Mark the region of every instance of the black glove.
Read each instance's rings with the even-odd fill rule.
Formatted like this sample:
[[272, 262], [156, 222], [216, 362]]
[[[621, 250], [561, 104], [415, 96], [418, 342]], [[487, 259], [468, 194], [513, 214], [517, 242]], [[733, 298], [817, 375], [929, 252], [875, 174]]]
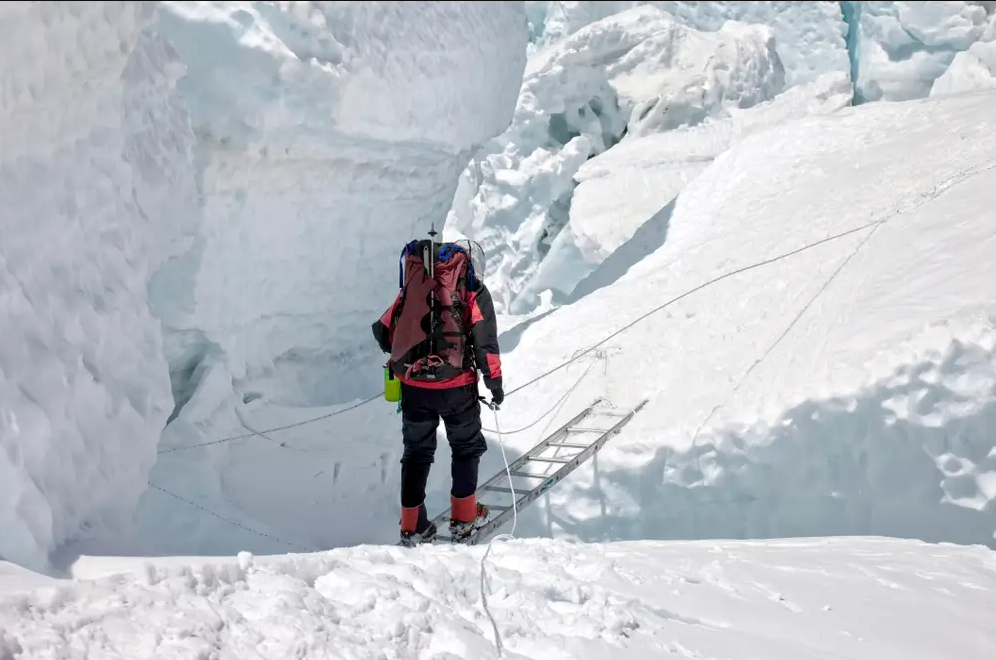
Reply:
[[504, 394], [503, 390], [500, 386], [491, 390], [492, 400], [494, 404], [499, 406], [503, 403], [504, 399]]

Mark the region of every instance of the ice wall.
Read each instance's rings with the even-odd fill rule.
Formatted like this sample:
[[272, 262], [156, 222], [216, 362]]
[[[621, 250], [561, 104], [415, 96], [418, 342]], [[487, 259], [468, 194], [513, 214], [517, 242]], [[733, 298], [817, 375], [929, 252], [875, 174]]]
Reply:
[[[677, 1], [643, 2], [632, 1], [594, 2], [589, 1], [555, 2], [526, 2], [536, 49], [560, 40], [588, 24], [637, 5], [651, 4], [670, 12], [683, 23], [700, 30], [717, 31], [727, 19], [767, 25], [774, 30], [777, 51], [784, 64], [788, 86], [808, 83], [830, 72], [848, 72], [854, 82], [856, 103], [881, 100], [892, 101], [926, 97], [932, 85], [957, 59], [967, 61], [954, 66], [959, 89], [989, 86], [988, 60], [975, 54], [971, 44], [993, 40], [985, 35], [987, 25], [993, 25], [993, 2], [902, 2], [882, 1], [800, 2], [689, 2]], [[958, 57], [972, 49], [970, 57]]]
[[[734, 125], [761, 125], [755, 114], [778, 120], [795, 117], [838, 109], [846, 84], [847, 103], [915, 98], [992, 86], [994, 22], [992, 3], [796, 2], [553, 2], [526, 2], [531, 37], [529, 66], [513, 125], [465, 170], [446, 227], [455, 236], [470, 235], [489, 250], [499, 308], [518, 315], [537, 311], [546, 290], [567, 296], [590, 270], [659, 211], [723, 149], [731, 145], [728, 136], [744, 132]], [[624, 183], [646, 204], [629, 206], [632, 214], [622, 219], [608, 208], [613, 199], [580, 184], [591, 178], [581, 165], [618, 149], [640, 150], [631, 140], [694, 128], [695, 137], [680, 136], [650, 159], [643, 152], [640, 166]], [[674, 52], [656, 35], [661, 15], [677, 22]], [[689, 61], [712, 48], [714, 70], [708, 73]], [[766, 29], [770, 40], [759, 50], [745, 34]], [[619, 76], [616, 59], [641, 64]], [[782, 73], [768, 77], [765, 63], [773, 57]], [[779, 100], [772, 112], [758, 107], [776, 96]], [[603, 229], [581, 228], [578, 222], [602, 222]], [[607, 208], [599, 220], [590, 211], [599, 204]], [[738, 97], [734, 104], [719, 99], [722, 95]], [[615, 177], [603, 177], [606, 186], [615, 185]]]
[[929, 96], [934, 81], [944, 75], [959, 53], [967, 51], [981, 39], [992, 39], [992, 27], [996, 18], [987, 3], [961, 2], [852, 2], [840, 4], [848, 6], [851, 25], [857, 29], [852, 46], [856, 72], [855, 97], [858, 102], [883, 100], [897, 101]]
[[147, 305], [146, 284], [150, 274], [196, 228], [195, 187], [189, 164], [192, 135], [188, 117], [173, 93], [173, 81], [181, 71], [174, 64], [170, 48], [160, 38], [142, 30], [154, 13], [154, 2], [19, 2], [0, 5], [0, 303], [0, 557], [33, 568], [46, 571], [50, 552], [65, 542], [118, 529], [127, 521], [146, 484], [160, 432], [171, 407], [170, 387], [158, 323]]
[[956, 54], [951, 64], [941, 76], [935, 80], [931, 88], [930, 96], [996, 88], [996, 21], [991, 21], [980, 41], [973, 44], [967, 50]]
[[522, 2], [231, 3], [168, 2], [159, 25], [191, 68], [179, 86], [195, 121], [205, 221], [195, 247], [161, 271], [153, 287], [154, 300], [167, 325], [169, 358], [179, 378], [210, 355], [236, 378], [236, 387], [274, 400], [333, 404], [376, 391], [380, 375], [374, 360], [381, 358], [369, 334], [369, 326], [391, 302], [397, 287], [397, 257], [405, 242], [443, 224], [458, 178], [474, 146], [505, 129], [511, 116], [524, 67], [527, 32]]
[[587, 25], [621, 11], [642, 5], [651, 5], [668, 12], [683, 24], [701, 31], [717, 31], [729, 20], [772, 27], [775, 40], [775, 47], [786, 71], [786, 81], [789, 86], [809, 82], [829, 72], [848, 71], [847, 48], [845, 44], [846, 27], [837, 2], [752, 2], [737, 0], [723, 0], [706, 2], [684, 1], [665, 1], [643, 2], [631, 0], [596, 1], [548, 2], [526, 2], [537, 45], [541, 47], [558, 41]]

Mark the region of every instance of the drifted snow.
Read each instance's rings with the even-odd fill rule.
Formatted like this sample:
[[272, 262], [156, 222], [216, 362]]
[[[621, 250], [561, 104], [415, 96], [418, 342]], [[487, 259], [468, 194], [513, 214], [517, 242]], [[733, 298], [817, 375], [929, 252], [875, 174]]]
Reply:
[[[547, 660], [658, 659], [664, 657], [788, 660], [841, 657], [863, 660], [991, 659], [996, 637], [991, 618], [996, 602], [996, 558], [987, 550], [884, 539], [802, 539], [794, 541], [580, 544], [521, 540], [497, 546], [487, 562], [493, 593], [487, 598], [508, 658]], [[366, 546], [307, 556], [155, 560], [83, 560], [77, 567], [78, 583], [60, 582], [27, 594], [0, 594], [0, 657], [78, 658], [83, 647], [88, 657], [169, 660], [184, 658], [305, 657], [311, 660], [395, 658], [429, 660], [495, 657], [492, 628], [481, 607], [479, 564], [483, 549], [437, 547], [415, 550]]]
[[530, 310], [537, 300], [529, 285], [549, 245], [566, 222], [575, 175], [588, 157], [601, 153], [627, 135], [627, 139], [682, 126], [694, 126], [709, 118], [728, 116], [735, 108], [748, 108], [775, 96], [784, 88], [784, 75], [769, 28], [729, 23], [716, 33], [702, 33], [677, 23], [669, 13], [643, 5], [583, 27], [564, 40], [533, 56], [528, 65], [511, 127], [477, 154], [463, 175], [445, 228], [454, 236], [468, 236], [480, 242], [489, 256], [489, 280], [500, 308], [516, 313]]
[[[996, 545], [996, 440], [989, 431], [996, 422], [996, 308], [992, 295], [996, 222], [990, 194], [996, 182], [994, 94], [980, 93], [919, 102], [860, 106], [823, 117], [808, 117], [747, 138], [722, 155], [680, 193], [653, 245], [634, 246], [640, 261], [607, 264], [590, 276], [587, 296], [511, 333], [516, 347], [505, 359], [506, 382], [511, 389], [617, 331], [639, 316], [718, 277], [849, 230], [856, 232], [770, 264], [719, 280], [652, 315], [603, 346], [609, 360], [607, 372], [585, 383], [560, 418], [565, 418], [599, 392], [621, 406], [649, 396], [650, 403], [600, 455], [597, 464], [548, 494], [549, 505], [527, 517], [528, 532], [590, 539], [773, 536], [819, 534], [883, 534]], [[547, 410], [576, 375], [549, 377], [544, 386], [506, 404], [503, 423], [515, 428]], [[526, 450], [538, 437], [532, 431], [513, 438], [516, 451]]]
[[[159, 274], [152, 290], [156, 309], [164, 318], [170, 359], [181, 380], [201, 362], [214, 365], [242, 391], [300, 405], [344, 402], [379, 384], [369, 326], [384, 310], [397, 287], [397, 257], [404, 242], [442, 225], [460, 174], [475, 146], [508, 126], [525, 62], [526, 28], [522, 5], [514, 2], [464, 3], [235, 3], [167, 2], [158, 28], [172, 40], [189, 69], [179, 88], [190, 107], [198, 135], [198, 167], [204, 199], [204, 224], [195, 247]], [[208, 365], [192, 376], [195, 381], [205, 377]]]
[[173, 403], [159, 324], [149, 311], [145, 286], [152, 272], [198, 228], [194, 178], [190, 163], [193, 137], [187, 115], [173, 91], [173, 81], [180, 73], [167, 46], [156, 35], [141, 32], [154, 13], [152, 3], [126, 2], [51, 3], [21, 2], [0, 5], [0, 209], [0, 539], [0, 557], [34, 568], [46, 568], [49, 553], [66, 540], [100, 536], [127, 526], [155, 458], [155, 447]]

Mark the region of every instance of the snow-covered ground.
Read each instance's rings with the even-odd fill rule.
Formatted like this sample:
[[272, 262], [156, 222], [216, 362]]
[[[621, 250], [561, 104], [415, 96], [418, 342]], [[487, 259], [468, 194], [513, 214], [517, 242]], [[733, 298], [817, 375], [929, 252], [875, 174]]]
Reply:
[[[487, 601], [508, 660], [708, 658], [785, 660], [841, 658], [856, 660], [991, 660], [996, 637], [991, 621], [996, 602], [996, 554], [982, 549], [883, 539], [801, 539], [771, 542], [638, 542], [582, 545], [557, 541], [516, 541], [496, 546], [486, 563], [493, 590]], [[319, 555], [206, 560], [178, 559], [157, 564], [82, 562], [78, 583], [56, 583], [27, 594], [0, 593], [0, 658], [124, 660], [199, 658], [415, 659], [442, 660], [495, 658], [494, 632], [481, 604], [479, 560], [484, 550], [437, 547], [412, 552], [400, 548], [362, 546]]]
[[[651, 220], [657, 213], [669, 208], [669, 203], [718, 156], [747, 136], [804, 116], [830, 113], [847, 106], [851, 99], [851, 87], [845, 73], [830, 73], [813, 82], [791, 88], [768, 101], [746, 109], [732, 108], [722, 117], [711, 118], [700, 124], [635, 138], [627, 137], [614, 147], [586, 161], [573, 177], [577, 184], [572, 197], [569, 222], [557, 235], [524, 292], [538, 297], [548, 290], [556, 292], [558, 300], [576, 299], [586, 292], [583, 279], [641, 230], [651, 236], [640, 236], [634, 243], [651, 249], [662, 242], [653, 238], [663, 225]], [[633, 254], [628, 252], [620, 258], [633, 261]], [[618, 203], [623, 196], [626, 204]]]
[[[585, 19], [537, 32], [528, 65], [526, 16], [542, 15], [528, 3], [240, 3], [135, 3], [37, 3], [0, 5], [0, 197], [5, 211], [0, 230], [0, 556], [82, 582], [72, 583], [1, 563], [0, 610], [0, 660], [80, 657], [489, 657], [492, 634], [478, 595], [480, 549], [396, 549], [401, 418], [379, 395], [380, 362], [368, 326], [394, 297], [397, 250], [406, 240], [449, 215], [445, 235], [481, 238], [489, 252], [489, 282], [507, 314], [500, 319], [508, 401], [489, 427], [485, 475], [502, 468], [495, 427], [514, 456], [600, 395], [622, 408], [647, 397], [648, 404], [602, 452], [519, 517], [517, 541], [495, 549], [491, 605], [505, 642], [520, 657], [720, 657], [989, 658], [996, 643], [987, 615], [996, 604], [993, 550], [884, 539], [662, 543], [674, 539], [882, 536], [996, 546], [996, 206], [996, 91], [991, 90], [993, 15], [969, 3], [860, 3], [862, 12], [836, 15], [837, 3], [762, 3], [656, 3], [672, 14], [636, 3], [548, 3]], [[914, 84], [923, 100], [848, 107], [856, 51], [840, 26], [858, 20], [890, 57], [879, 79], [885, 100]], [[434, 512], [448, 502], [448, 451], [442, 442], [427, 501]], [[330, 554], [234, 559], [239, 550], [268, 554], [332, 549]]]
[[[901, 104], [875, 104], [796, 121], [750, 137], [723, 154], [679, 195], [672, 209], [655, 217], [657, 245], [623, 246], [588, 279], [586, 296], [525, 327], [505, 363], [510, 385], [527, 380], [614, 333], [671, 299], [679, 299], [600, 346], [610, 353], [607, 373], [592, 381], [565, 414], [599, 392], [621, 406], [649, 396], [650, 403], [599, 458], [599, 465], [550, 493], [549, 508], [530, 517], [534, 532], [601, 538], [767, 536], [868, 533], [993, 544], [996, 527], [996, 439], [991, 435], [996, 413], [996, 268], [990, 256], [996, 242], [996, 211], [990, 202], [996, 175], [992, 92]], [[513, 427], [549, 406], [570, 376], [560, 373], [505, 405]], [[522, 450], [536, 437], [529, 432], [514, 442]]]

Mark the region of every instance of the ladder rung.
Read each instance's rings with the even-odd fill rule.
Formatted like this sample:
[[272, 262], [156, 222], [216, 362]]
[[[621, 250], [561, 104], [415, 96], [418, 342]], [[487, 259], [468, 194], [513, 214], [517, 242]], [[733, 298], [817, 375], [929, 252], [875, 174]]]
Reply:
[[510, 475], [515, 476], [529, 478], [544, 479], [548, 478], [550, 475], [537, 474], [518, 471], [512, 471]]
[[[513, 509], [522, 510], [536, 500], [592, 457], [647, 404], [646, 398], [630, 411], [623, 414], [615, 411], [598, 411], [593, 409], [603, 399], [597, 399], [506, 467], [508, 471], [500, 471], [478, 486], [477, 492], [483, 500], [496, 498], [499, 494], [514, 493], [514, 501], [509, 505], [490, 504], [482, 502], [498, 514], [461, 542], [468, 545], [475, 545], [484, 541], [511, 518]], [[605, 423], [611, 428], [596, 428], [584, 426], [584, 418], [592, 415], [598, 415], [618, 421], [610, 422], [604, 419], [599, 422], [592, 420], [587, 423]], [[541, 480], [537, 483], [514, 488], [510, 477], [516, 477]], [[598, 433], [599, 437], [591, 438], [590, 443], [582, 444], [590, 438], [575, 438], [575, 442], [569, 442], [571, 433]], [[566, 457], [542, 456], [551, 449], [571, 449]], [[442, 529], [449, 515], [448, 509], [431, 520]], [[537, 465], [526, 466], [531, 460], [537, 463], [560, 464], [549, 474], [543, 474], [548, 470]], [[449, 542], [448, 536], [436, 536], [437, 542]], [[509, 487], [499, 487], [498, 483], [507, 483]]]
[[547, 446], [554, 447], [568, 448], [581, 449], [586, 449], [591, 445], [589, 444], [570, 443], [550, 441]]

